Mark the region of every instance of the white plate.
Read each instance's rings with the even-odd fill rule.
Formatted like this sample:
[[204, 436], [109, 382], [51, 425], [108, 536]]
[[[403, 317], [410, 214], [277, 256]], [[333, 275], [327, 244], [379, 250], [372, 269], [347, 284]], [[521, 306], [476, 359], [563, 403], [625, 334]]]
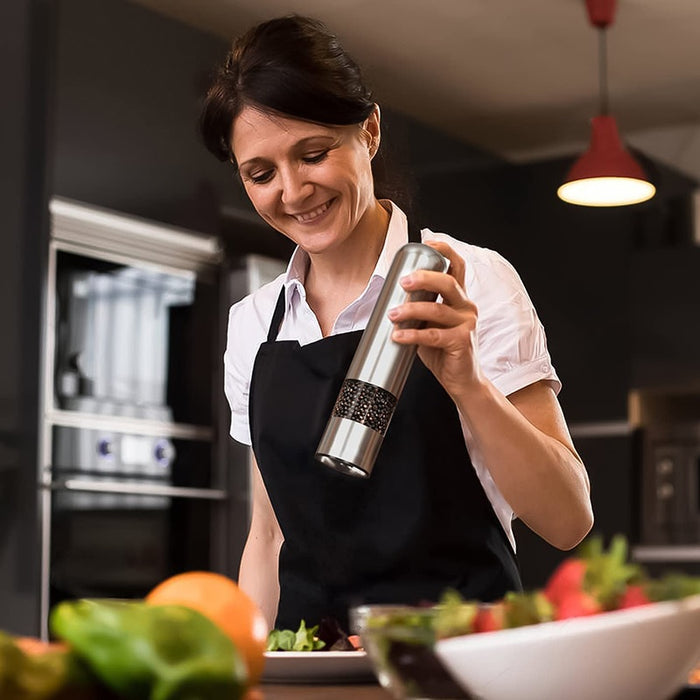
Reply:
[[366, 653], [362, 651], [322, 651], [310, 652], [279, 651], [275, 652], [265, 652], [265, 664], [263, 675], [263, 682], [292, 683], [340, 683], [357, 682], [374, 679], [372, 668]]
[[683, 600], [665, 602], [591, 616], [494, 632], [488, 632], [441, 640], [436, 645], [436, 654], [464, 689], [483, 700], [592, 700], [620, 700], [630, 698], [637, 700], [656, 700], [672, 696], [686, 684], [690, 672], [700, 655], [700, 594]]

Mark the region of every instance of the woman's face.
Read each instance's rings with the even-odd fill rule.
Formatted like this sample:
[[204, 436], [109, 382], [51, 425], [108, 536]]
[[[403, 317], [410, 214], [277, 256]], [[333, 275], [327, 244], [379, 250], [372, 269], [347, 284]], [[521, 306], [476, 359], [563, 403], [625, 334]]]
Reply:
[[246, 107], [233, 122], [231, 145], [245, 189], [256, 210], [265, 221], [311, 254], [330, 251], [341, 246], [363, 221], [368, 221], [375, 202], [370, 161], [379, 137], [379, 117], [376, 111], [363, 126], [326, 126], [285, 117]]

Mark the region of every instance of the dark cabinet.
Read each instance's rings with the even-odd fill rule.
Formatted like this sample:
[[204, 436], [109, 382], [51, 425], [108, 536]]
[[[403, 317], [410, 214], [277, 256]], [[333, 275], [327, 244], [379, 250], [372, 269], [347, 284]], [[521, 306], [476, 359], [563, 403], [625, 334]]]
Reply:
[[687, 246], [682, 248], [649, 250], [636, 253], [631, 259], [630, 290], [630, 307], [632, 343], [631, 372], [632, 386], [636, 388], [659, 387], [677, 387], [687, 389], [694, 385], [700, 394], [700, 277], [700, 247]]

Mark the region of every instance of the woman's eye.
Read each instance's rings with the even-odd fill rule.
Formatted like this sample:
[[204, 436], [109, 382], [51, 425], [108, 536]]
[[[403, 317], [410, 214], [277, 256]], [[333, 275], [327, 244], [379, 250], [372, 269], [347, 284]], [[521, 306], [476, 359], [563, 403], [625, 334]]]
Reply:
[[306, 163], [313, 164], [319, 163], [325, 159], [328, 154], [329, 150], [325, 150], [320, 152], [305, 156], [301, 159]]
[[264, 183], [271, 179], [272, 175], [272, 171], [268, 170], [260, 173], [255, 173], [248, 176], [251, 181], [256, 184]]

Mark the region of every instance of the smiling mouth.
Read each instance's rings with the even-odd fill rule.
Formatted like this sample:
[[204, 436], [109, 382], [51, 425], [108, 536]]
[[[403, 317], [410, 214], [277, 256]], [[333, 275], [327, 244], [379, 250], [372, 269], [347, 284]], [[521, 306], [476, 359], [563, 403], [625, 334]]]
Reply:
[[292, 215], [299, 223], [308, 223], [313, 221], [318, 218], [326, 212], [334, 201], [333, 199], [310, 211]]

